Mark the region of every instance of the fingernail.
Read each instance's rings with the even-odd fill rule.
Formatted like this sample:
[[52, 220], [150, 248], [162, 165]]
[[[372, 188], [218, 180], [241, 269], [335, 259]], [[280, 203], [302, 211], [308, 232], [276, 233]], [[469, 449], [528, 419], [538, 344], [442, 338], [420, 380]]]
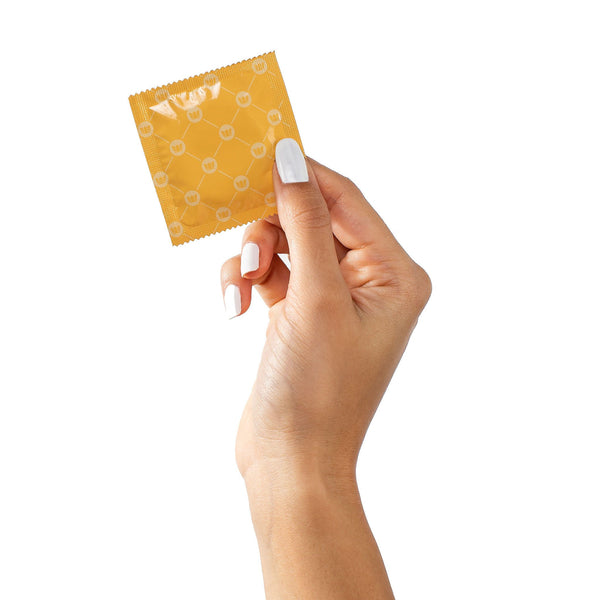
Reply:
[[247, 273], [255, 271], [259, 268], [259, 247], [256, 243], [248, 242], [243, 246], [241, 257], [241, 275], [243, 276]]
[[239, 315], [241, 311], [241, 301], [240, 290], [238, 286], [233, 284], [229, 284], [225, 290], [224, 297], [226, 316], [230, 319], [235, 317]]
[[275, 155], [278, 173], [283, 183], [289, 183], [306, 182], [309, 180], [305, 158], [299, 145], [293, 138], [283, 138], [276, 144]]

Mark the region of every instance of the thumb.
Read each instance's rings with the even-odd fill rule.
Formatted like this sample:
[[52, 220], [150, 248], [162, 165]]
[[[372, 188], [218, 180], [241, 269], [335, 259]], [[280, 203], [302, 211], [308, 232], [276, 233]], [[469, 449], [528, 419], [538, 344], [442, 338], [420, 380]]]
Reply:
[[310, 283], [311, 288], [317, 286], [334, 286], [343, 282], [335, 247], [328, 206], [321, 192], [311, 166], [306, 160], [298, 143], [292, 138], [284, 138], [277, 143], [275, 150], [275, 164], [273, 172], [273, 181], [279, 219], [288, 241], [291, 268], [290, 287], [296, 279], [301, 286]]

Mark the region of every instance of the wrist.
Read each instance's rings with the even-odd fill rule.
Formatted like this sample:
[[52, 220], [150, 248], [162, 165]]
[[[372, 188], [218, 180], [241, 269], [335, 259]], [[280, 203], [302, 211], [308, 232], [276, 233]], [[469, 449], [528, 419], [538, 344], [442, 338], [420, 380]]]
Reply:
[[354, 466], [335, 466], [327, 461], [323, 463], [307, 457], [297, 459], [287, 458], [263, 459], [254, 462], [245, 470], [244, 477], [254, 526], [258, 537], [268, 537], [274, 528], [291, 519], [297, 519], [317, 525], [329, 511], [362, 511]]
[[323, 439], [319, 436], [297, 435], [274, 431], [258, 433], [254, 424], [247, 404], [238, 431], [236, 442], [236, 461], [240, 472], [249, 487], [255, 486], [258, 480], [279, 485], [293, 485], [297, 480], [306, 481], [320, 481], [324, 484], [344, 485], [355, 480], [359, 446], [349, 444], [347, 439], [342, 443], [327, 439]]

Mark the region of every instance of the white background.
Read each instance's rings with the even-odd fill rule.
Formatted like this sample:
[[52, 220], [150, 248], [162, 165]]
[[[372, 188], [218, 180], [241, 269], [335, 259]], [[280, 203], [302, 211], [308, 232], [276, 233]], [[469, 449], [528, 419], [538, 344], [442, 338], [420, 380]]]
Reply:
[[130, 599], [262, 598], [259, 560], [243, 484], [233, 457], [238, 418], [253, 382], [268, 317], [258, 295], [248, 314], [230, 321], [225, 318], [219, 283], [220, 263], [239, 252], [243, 227], [173, 249], [129, 108], [128, 95], [275, 49], [307, 154], [354, 179], [410, 254], [431, 273], [434, 292], [365, 441], [358, 470], [363, 500], [398, 599], [596, 599], [600, 596], [600, 443], [598, 229], [600, 137], [600, 25], [595, 2], [534, 0], [335, 3], [319, 2], [12, 2], [2, 10], [0, 283], [0, 324], [0, 597], [4, 599]]

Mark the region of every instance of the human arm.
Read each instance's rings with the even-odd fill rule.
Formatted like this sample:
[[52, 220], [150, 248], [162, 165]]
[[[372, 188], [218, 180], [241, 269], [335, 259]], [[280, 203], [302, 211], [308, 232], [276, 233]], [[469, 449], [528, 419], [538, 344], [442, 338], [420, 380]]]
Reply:
[[[259, 249], [257, 268], [251, 270], [246, 250], [224, 263], [221, 278], [226, 300], [232, 297], [230, 285], [238, 286], [240, 303], [233, 312], [246, 312], [255, 288], [269, 307], [269, 323], [258, 373], [240, 423], [236, 447], [237, 463], [245, 481], [260, 551], [267, 598], [271, 600], [289, 598], [367, 598], [375, 600], [393, 598], [385, 568], [361, 506], [355, 471], [359, 451], [368, 427], [432, 290], [428, 275], [405, 252], [353, 182], [311, 159], [305, 159], [305, 179], [297, 152], [290, 142], [278, 143], [273, 176], [278, 215], [249, 224], [244, 234], [243, 246], [253, 242]], [[289, 253], [291, 269], [279, 258], [280, 253]]]

